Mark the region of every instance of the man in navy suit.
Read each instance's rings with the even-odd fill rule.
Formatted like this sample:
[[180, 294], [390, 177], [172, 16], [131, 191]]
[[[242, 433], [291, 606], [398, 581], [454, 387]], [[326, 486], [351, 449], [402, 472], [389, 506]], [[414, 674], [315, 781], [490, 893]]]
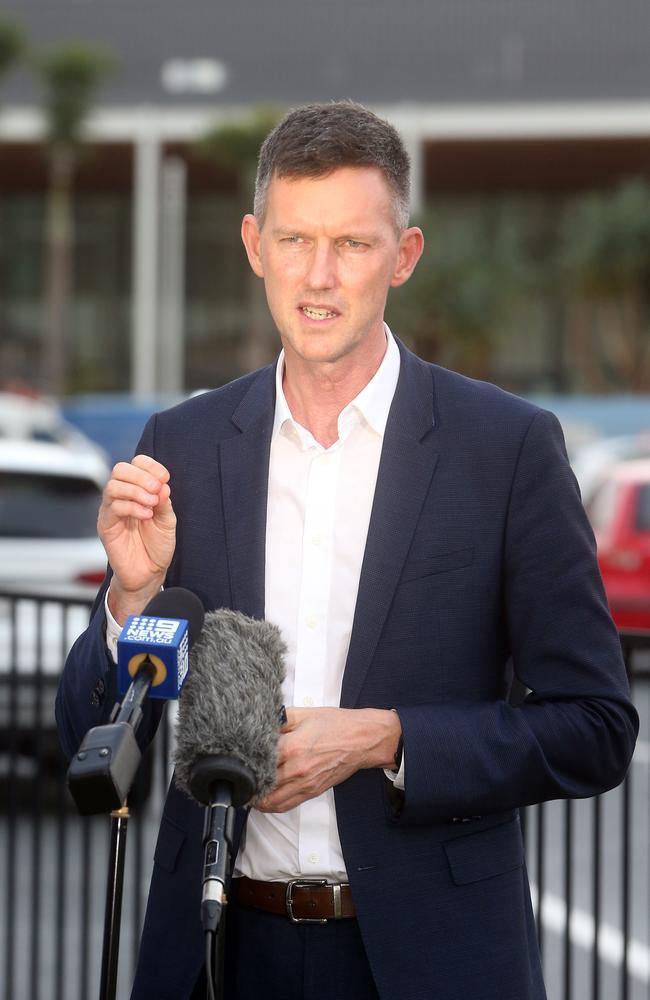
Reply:
[[[226, 933], [226, 996], [286, 1000], [541, 1000], [544, 996], [518, 817], [518, 807], [552, 798], [593, 795], [620, 782], [628, 766], [638, 725], [594, 556], [594, 547], [555, 417], [515, 397], [420, 361], [393, 338], [383, 319], [388, 289], [406, 282], [422, 253], [423, 233], [408, 224], [409, 168], [403, 145], [392, 127], [359, 105], [345, 103], [304, 107], [288, 114], [265, 141], [260, 155], [254, 213], [243, 219], [242, 236], [251, 267], [263, 280], [283, 349], [277, 364], [151, 418], [133, 462], [116, 465], [100, 510], [99, 531], [111, 566], [88, 629], [69, 655], [56, 708], [63, 745], [71, 756], [88, 728], [105, 720], [116, 697], [112, 647], [127, 614], [140, 612], [162, 585], [181, 585], [198, 593], [207, 608], [228, 607], [278, 623], [287, 643], [286, 724], [280, 737], [277, 787], [250, 812], [235, 863]], [[203, 943], [199, 920], [202, 814], [172, 783], [163, 813], [133, 997], [176, 1000], [203, 995]], [[511, 672], [530, 693], [516, 707], [507, 697]], [[152, 737], [159, 715], [150, 703], [139, 736]]]

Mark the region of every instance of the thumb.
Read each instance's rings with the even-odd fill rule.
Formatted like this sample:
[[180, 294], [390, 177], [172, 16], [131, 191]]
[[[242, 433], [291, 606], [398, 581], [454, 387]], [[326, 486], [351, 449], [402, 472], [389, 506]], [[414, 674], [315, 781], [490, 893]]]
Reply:
[[168, 483], [163, 483], [160, 488], [158, 503], [154, 510], [155, 519], [160, 523], [173, 525], [176, 519], [171, 500], [171, 491]]
[[281, 726], [280, 733], [288, 733], [295, 729], [299, 724], [304, 711], [300, 709], [291, 707], [286, 707], [286, 722]]

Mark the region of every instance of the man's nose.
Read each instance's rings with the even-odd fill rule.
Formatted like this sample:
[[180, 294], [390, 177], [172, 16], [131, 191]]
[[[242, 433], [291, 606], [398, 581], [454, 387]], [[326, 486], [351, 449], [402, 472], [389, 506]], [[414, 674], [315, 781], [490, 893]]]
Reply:
[[327, 242], [316, 242], [310, 256], [307, 278], [307, 283], [310, 288], [321, 289], [331, 288], [335, 286], [337, 281], [337, 265], [335, 248]]

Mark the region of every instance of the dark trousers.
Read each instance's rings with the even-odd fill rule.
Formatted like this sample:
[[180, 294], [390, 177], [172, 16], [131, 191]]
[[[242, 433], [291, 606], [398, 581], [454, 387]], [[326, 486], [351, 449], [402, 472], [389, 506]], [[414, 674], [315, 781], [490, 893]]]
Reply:
[[[223, 1000], [379, 1000], [363, 945], [357, 922], [353, 919], [332, 920], [323, 925], [292, 924], [288, 918], [228, 903], [225, 944], [225, 979]], [[206, 1000], [205, 976], [203, 972], [192, 995], [192, 1000]]]

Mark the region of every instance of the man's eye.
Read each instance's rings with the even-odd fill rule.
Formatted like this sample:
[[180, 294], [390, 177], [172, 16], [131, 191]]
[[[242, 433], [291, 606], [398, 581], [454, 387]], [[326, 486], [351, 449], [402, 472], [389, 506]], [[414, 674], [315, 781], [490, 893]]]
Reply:
[[284, 237], [282, 241], [286, 244], [293, 245], [300, 245], [303, 241], [302, 237], [295, 235], [289, 235], [291, 236]]
[[351, 249], [360, 249], [366, 245], [360, 241], [356, 240], [350, 238], [345, 241], [345, 245]]

